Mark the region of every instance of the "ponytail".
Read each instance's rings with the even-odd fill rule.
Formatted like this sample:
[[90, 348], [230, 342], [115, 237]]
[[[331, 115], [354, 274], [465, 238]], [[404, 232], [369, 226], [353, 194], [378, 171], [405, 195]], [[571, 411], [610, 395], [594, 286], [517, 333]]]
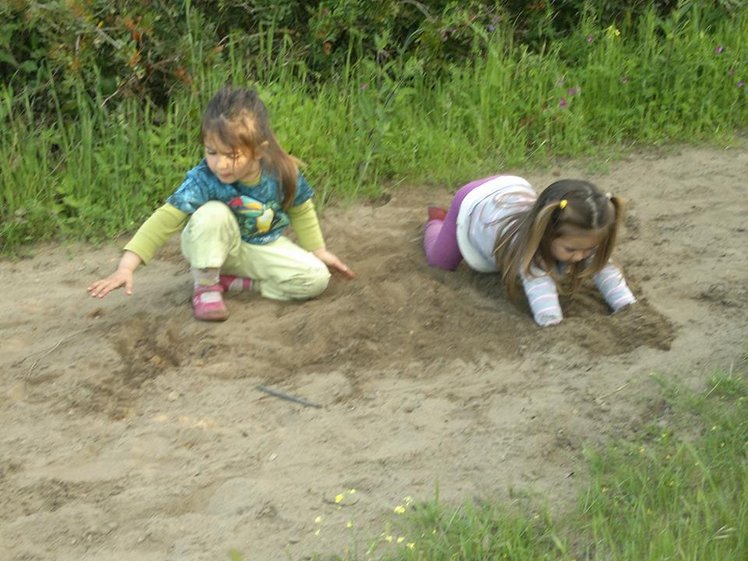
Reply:
[[266, 145], [263, 149], [263, 163], [276, 174], [279, 185], [279, 196], [282, 200], [282, 206], [284, 210], [288, 210], [292, 206], [296, 196], [297, 182], [300, 161], [294, 157], [289, 155], [279, 144], [275, 136], [272, 131], [268, 131]]

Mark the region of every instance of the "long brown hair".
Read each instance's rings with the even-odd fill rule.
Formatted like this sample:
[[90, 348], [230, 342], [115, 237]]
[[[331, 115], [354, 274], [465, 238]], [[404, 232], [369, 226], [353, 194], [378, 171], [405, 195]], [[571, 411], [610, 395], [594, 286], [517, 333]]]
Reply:
[[288, 154], [279, 144], [271, 128], [267, 109], [255, 90], [238, 87], [225, 86], [210, 99], [203, 115], [200, 139], [204, 144], [208, 138], [214, 138], [227, 146], [253, 156], [260, 154], [262, 168], [273, 172], [278, 180], [283, 209], [287, 209], [292, 205], [296, 192], [299, 160]]
[[590, 258], [579, 263], [569, 264], [568, 274], [573, 292], [578, 286], [582, 279], [596, 274], [607, 264], [612, 254], [623, 213], [623, 202], [620, 198], [603, 193], [593, 184], [587, 181], [575, 179], [563, 179], [555, 182], [545, 188], [531, 208], [511, 215], [503, 220], [494, 247], [494, 256], [506, 289], [511, 296], [516, 294], [519, 275], [532, 276], [532, 268], [537, 268], [549, 274], [558, 280], [556, 261], [551, 254], [551, 242], [562, 235], [597, 232], [601, 233], [601, 240], [595, 252]]

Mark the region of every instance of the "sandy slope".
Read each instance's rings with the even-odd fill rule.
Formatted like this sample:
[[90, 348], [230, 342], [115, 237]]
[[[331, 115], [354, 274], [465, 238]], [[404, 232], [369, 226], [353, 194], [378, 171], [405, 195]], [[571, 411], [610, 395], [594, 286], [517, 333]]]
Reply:
[[[506, 498], [520, 490], [546, 497], [552, 505], [566, 505], [585, 478], [581, 448], [636, 429], [658, 412], [653, 371], [698, 387], [715, 367], [729, 368], [746, 350], [748, 303], [746, 144], [731, 149], [685, 148], [665, 154], [637, 154], [599, 174], [576, 162], [533, 173], [513, 169], [539, 188], [558, 177], [585, 177], [629, 200], [629, 212], [618, 255], [641, 302], [633, 309], [612, 317], [591, 290], [564, 302], [567, 318], [561, 326], [540, 331], [524, 310], [503, 300], [497, 278], [462, 269], [450, 274], [427, 268], [420, 252], [420, 233], [426, 201], [448, 202], [452, 188], [401, 188], [380, 204], [327, 210], [322, 220], [329, 246], [359, 272], [355, 282], [335, 281], [322, 298], [303, 304], [283, 304], [243, 295], [229, 301], [233, 317], [219, 325], [194, 322], [189, 306], [190, 280], [174, 242], [164, 249], [155, 263], [139, 272], [133, 297], [117, 293], [100, 302], [84, 295], [87, 283], [114, 268], [119, 250], [71, 245], [38, 247], [32, 259], [1, 263], [5, 308], [1, 317], [0, 396], [0, 558], [9, 560], [186, 561], [226, 558], [233, 547], [252, 559], [299, 559], [375, 543], [397, 505], [433, 498], [437, 485], [442, 499]], [[303, 407], [257, 391], [258, 383], [300, 396], [322, 407]]]

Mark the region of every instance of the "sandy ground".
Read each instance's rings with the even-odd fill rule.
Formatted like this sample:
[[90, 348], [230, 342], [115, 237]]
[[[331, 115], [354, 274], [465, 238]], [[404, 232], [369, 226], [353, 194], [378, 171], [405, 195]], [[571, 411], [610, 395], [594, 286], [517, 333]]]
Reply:
[[[0, 277], [5, 294], [0, 326], [0, 557], [4, 560], [190, 561], [227, 559], [233, 547], [250, 560], [302, 559], [350, 550], [382, 552], [396, 508], [439, 497], [450, 504], [475, 498], [507, 501], [530, 494], [555, 509], [570, 505], [584, 480], [583, 449], [615, 436], [629, 435], [658, 414], [661, 406], [653, 373], [699, 387], [716, 368], [728, 369], [746, 352], [748, 307], [747, 152], [744, 141], [732, 149], [686, 148], [636, 154], [624, 160], [593, 167], [575, 161], [532, 173], [514, 169], [539, 189], [557, 177], [585, 177], [629, 200], [629, 211], [617, 254], [640, 301], [629, 311], [611, 316], [593, 290], [562, 300], [567, 318], [559, 327], [540, 330], [522, 307], [505, 301], [496, 276], [475, 274], [464, 267], [451, 274], [427, 268], [420, 250], [420, 233], [427, 201], [448, 203], [453, 187], [399, 189], [375, 204], [327, 210], [322, 219], [329, 247], [359, 272], [354, 282], [335, 280], [322, 298], [306, 303], [279, 303], [244, 294], [229, 300], [232, 317], [223, 324], [198, 323], [190, 317], [190, 279], [175, 242], [168, 245], [153, 264], [138, 271], [134, 295], [128, 298], [120, 291], [100, 301], [86, 297], [85, 286], [113, 269], [120, 253], [115, 243], [98, 249], [79, 245], [38, 246], [30, 259], [2, 262]], [[258, 384], [301, 397], [319, 407], [299, 405], [261, 392]]]

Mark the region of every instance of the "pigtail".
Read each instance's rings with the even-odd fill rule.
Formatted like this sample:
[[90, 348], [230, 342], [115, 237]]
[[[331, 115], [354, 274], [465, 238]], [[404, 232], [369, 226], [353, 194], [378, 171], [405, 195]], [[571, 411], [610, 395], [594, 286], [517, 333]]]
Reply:
[[531, 209], [514, 214], [506, 219], [495, 244], [493, 255], [499, 269], [506, 292], [512, 298], [516, 297], [518, 290], [518, 280], [521, 275], [530, 276], [533, 264], [545, 269], [543, 264], [537, 262], [537, 256], [543, 242], [545, 232], [554, 215], [557, 205], [547, 205], [539, 209], [537, 202]]
[[507, 217], [504, 221], [505, 225], [499, 228], [499, 234], [494, 245], [493, 256], [501, 275], [505, 289], [510, 298], [515, 298], [517, 294], [517, 276], [520, 270], [523, 252], [520, 242], [525, 237], [520, 233], [527, 229], [527, 223], [531, 220], [529, 211], [523, 211]]
[[288, 210], [293, 204], [296, 195], [298, 174], [299, 170], [299, 160], [288, 154], [279, 144], [272, 131], [268, 131], [267, 138], [267, 144], [264, 148], [264, 154], [263, 161], [277, 176], [282, 204], [283, 210]]
[[604, 268], [611, 258], [617, 239], [620, 228], [623, 221], [625, 204], [624, 200], [618, 197], [606, 195], [613, 208], [614, 217], [613, 221], [608, 230], [608, 234], [598, 248], [586, 272], [586, 276], [592, 276]]
[[527, 232], [528, 240], [526, 249], [522, 258], [520, 271], [525, 275], [531, 275], [530, 269], [533, 265], [537, 266], [544, 270], [548, 269], [548, 264], [543, 262], [540, 258], [540, 250], [542, 245], [545, 240], [546, 234], [552, 221], [557, 219], [558, 213], [562, 211], [558, 204], [547, 204], [539, 210], [536, 215], [531, 229]]

